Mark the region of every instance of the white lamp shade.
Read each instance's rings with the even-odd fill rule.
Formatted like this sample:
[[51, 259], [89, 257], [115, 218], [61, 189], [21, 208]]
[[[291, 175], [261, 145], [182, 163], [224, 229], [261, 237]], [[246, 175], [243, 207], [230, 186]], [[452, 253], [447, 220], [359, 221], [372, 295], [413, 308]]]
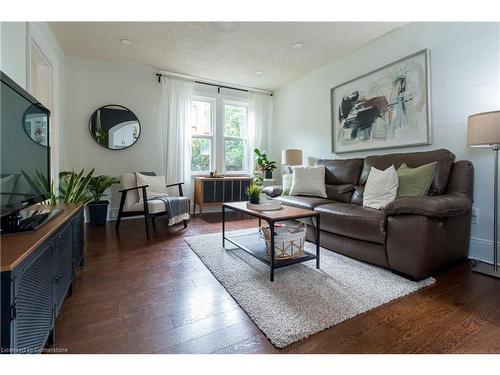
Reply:
[[302, 165], [302, 150], [296, 149], [285, 149], [287, 150], [282, 150], [282, 165], [291, 166], [298, 165]]
[[475, 114], [468, 117], [467, 144], [471, 147], [490, 147], [494, 144], [500, 144], [500, 111], [494, 111], [490, 112], [487, 112]]

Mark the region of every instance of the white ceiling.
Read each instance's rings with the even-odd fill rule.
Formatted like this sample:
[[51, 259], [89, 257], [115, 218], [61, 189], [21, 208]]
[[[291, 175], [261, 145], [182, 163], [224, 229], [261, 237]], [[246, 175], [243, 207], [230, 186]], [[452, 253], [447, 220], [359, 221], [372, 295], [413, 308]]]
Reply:
[[[370, 41], [402, 25], [402, 23], [376, 22], [51, 22], [50, 26], [66, 54], [112, 62], [117, 62], [137, 64], [160, 70], [165, 70], [223, 82], [263, 89], [274, 89], [290, 82], [349, 53]], [[295, 49], [290, 46], [297, 41], [304, 42], [305, 48]], [[119, 42], [123, 38], [131, 39], [135, 44], [126, 46]], [[262, 75], [253, 74], [257, 70], [265, 71]]]

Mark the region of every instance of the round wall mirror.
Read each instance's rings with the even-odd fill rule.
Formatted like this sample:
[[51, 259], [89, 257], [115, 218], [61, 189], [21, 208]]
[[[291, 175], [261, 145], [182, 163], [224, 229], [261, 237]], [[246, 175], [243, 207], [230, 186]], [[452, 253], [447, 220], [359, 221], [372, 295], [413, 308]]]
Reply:
[[30, 105], [23, 115], [23, 127], [25, 132], [30, 139], [36, 143], [46, 147], [48, 144], [48, 116], [39, 106], [35, 105]]
[[115, 150], [125, 149], [136, 143], [140, 135], [141, 129], [140, 123], [136, 115], [128, 109], [119, 105], [106, 105], [96, 110], [92, 115], [89, 122], [89, 130], [94, 140], [100, 145], [108, 149]]

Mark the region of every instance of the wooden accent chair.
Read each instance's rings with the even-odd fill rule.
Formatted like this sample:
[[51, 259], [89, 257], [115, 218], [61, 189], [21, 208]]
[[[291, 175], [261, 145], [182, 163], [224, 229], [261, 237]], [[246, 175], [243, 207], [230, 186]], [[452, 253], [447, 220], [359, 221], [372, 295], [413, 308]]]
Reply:
[[[135, 173], [125, 173], [120, 176], [120, 183], [122, 189], [118, 191], [121, 195], [119, 210], [116, 221], [115, 228], [118, 232], [123, 217], [144, 216], [145, 222], [146, 237], [149, 239], [149, 219], [151, 218], [154, 223], [155, 217], [167, 215], [165, 204], [162, 200], [156, 199], [147, 200], [147, 190], [148, 185], [137, 186], [137, 181]], [[166, 187], [171, 187], [178, 186], [178, 192], [179, 196], [183, 196], [183, 182], [167, 184]], [[187, 228], [188, 218], [181, 221], [186, 229]], [[155, 172], [139, 172], [142, 174], [146, 174], [154, 176]], [[140, 193], [142, 196], [142, 203], [140, 200]]]

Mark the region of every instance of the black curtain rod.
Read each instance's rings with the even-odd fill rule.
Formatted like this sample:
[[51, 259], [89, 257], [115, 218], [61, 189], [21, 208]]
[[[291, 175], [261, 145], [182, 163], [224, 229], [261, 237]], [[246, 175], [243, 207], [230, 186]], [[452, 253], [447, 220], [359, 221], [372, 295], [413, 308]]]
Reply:
[[[200, 84], [216, 87], [218, 88], [218, 93], [220, 93], [220, 89], [223, 88], [228, 89], [245, 92], [249, 92], [249, 90], [233, 87], [204, 82], [202, 81], [194, 81], [195, 83]], [[162, 74], [158, 73], [155, 75], [159, 78], [158, 79], [159, 84], [161, 81]], [[269, 95], [272, 96], [273, 96], [271, 92]]]

